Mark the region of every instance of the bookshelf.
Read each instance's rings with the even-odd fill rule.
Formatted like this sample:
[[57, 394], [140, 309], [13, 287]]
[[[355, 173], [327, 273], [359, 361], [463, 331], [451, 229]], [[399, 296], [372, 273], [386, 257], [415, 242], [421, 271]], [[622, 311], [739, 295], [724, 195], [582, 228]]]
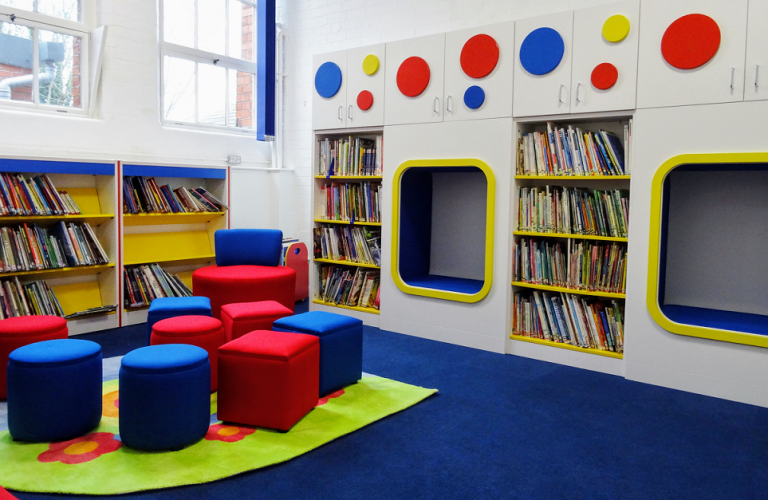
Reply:
[[[119, 254], [118, 227], [116, 219], [118, 183], [114, 163], [100, 162], [43, 160], [38, 159], [0, 158], [0, 172], [19, 173], [27, 179], [45, 173], [57, 190], [67, 192], [79, 206], [81, 215], [14, 215], [0, 216], [0, 228], [5, 227], [11, 228], [26, 224], [48, 229], [60, 222], [81, 224], [89, 223], [109, 259], [108, 264], [42, 269], [0, 273], [0, 280], [17, 278], [22, 285], [43, 279], [54, 292], [65, 315], [92, 308], [119, 304], [119, 283], [118, 268]], [[113, 312], [68, 319], [68, 325], [70, 336], [119, 326], [119, 317]]]
[[[313, 256], [310, 274], [310, 309], [339, 312], [362, 319], [366, 324], [378, 326], [379, 309], [363, 304], [366, 285], [361, 285], [359, 291], [338, 294], [337, 301], [330, 300], [331, 285], [321, 291], [324, 269], [327, 277], [330, 273], [332, 284], [339, 282], [344, 273], [350, 278], [350, 290], [355, 280], [379, 284], [381, 269], [381, 195], [382, 179], [381, 170], [375, 164], [382, 165], [383, 131], [380, 127], [329, 132], [315, 133], [313, 166], [314, 180], [312, 208]], [[371, 252], [371, 246], [364, 242], [376, 239], [379, 250], [378, 264]], [[343, 239], [356, 242], [353, 249], [343, 243]], [[362, 152], [348, 155], [348, 150]]]
[[[215, 263], [215, 249], [214, 234], [216, 230], [229, 228], [229, 217], [227, 211], [219, 212], [122, 214], [122, 249], [121, 276], [123, 280], [122, 269], [126, 266], [157, 263], [168, 273], [176, 274], [191, 290], [193, 271], [197, 268]], [[120, 172], [121, 188], [126, 177], [153, 177], [159, 186], [168, 185], [172, 190], [181, 187], [193, 188], [202, 187], [224, 202], [228, 203], [229, 172], [227, 167], [190, 167], [166, 165], [124, 164]], [[146, 322], [148, 306], [127, 309], [122, 301], [120, 306], [123, 326]]]
[[[612, 373], [621, 373], [623, 354], [623, 324], [626, 294], [626, 275], [631, 157], [631, 116], [580, 117], [569, 116], [548, 121], [534, 119], [518, 121], [516, 173], [512, 191], [512, 285], [510, 320], [511, 353]], [[601, 130], [614, 134], [617, 141], [609, 146], [607, 136], [597, 136]], [[623, 149], [623, 158], [618, 160], [610, 149], [618, 145]], [[623, 169], [610, 168], [617, 163], [625, 165]], [[593, 273], [606, 280], [594, 279]]]

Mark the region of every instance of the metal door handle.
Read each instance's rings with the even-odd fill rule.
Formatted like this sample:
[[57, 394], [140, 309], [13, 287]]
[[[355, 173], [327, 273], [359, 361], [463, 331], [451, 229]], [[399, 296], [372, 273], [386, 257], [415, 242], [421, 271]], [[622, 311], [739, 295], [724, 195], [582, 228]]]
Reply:
[[437, 114], [439, 114], [439, 98], [437, 97], [435, 97], [433, 103], [433, 112]]
[[342, 119], [342, 106], [338, 106], [337, 118], [341, 121]]
[[730, 78], [730, 90], [733, 91], [734, 87], [734, 82], [735, 68], [733, 67], [731, 67]]
[[575, 92], [575, 101], [577, 105], [581, 102], [579, 98], [579, 90], [581, 86], [581, 83], [577, 83], [576, 89]]
[[558, 103], [560, 104], [564, 104], [564, 102], [562, 99], [562, 91], [565, 87], [565, 85], [561, 84], [559, 88], [558, 97]]
[[348, 108], [348, 115], [347, 115], [350, 120], [352, 120], [353, 105], [349, 105]]
[[452, 114], [453, 110], [453, 101], [452, 96], [448, 96], [446, 99], [446, 111]]
[[758, 75], [759, 65], [756, 64], [755, 67], [755, 74], [754, 85], [756, 89], [758, 86]]

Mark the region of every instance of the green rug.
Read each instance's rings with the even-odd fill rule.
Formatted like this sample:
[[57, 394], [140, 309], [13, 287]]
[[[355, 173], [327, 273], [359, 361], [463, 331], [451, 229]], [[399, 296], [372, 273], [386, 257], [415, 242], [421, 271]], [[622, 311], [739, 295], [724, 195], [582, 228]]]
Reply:
[[[124, 447], [116, 436], [119, 432], [117, 380], [104, 383], [103, 418], [98, 428], [86, 436], [62, 443], [40, 444], [22, 444], [13, 441], [7, 431], [0, 433], [0, 484], [10, 490], [78, 494], [116, 494], [208, 482], [289, 460], [385, 417], [414, 405], [438, 391], [414, 386], [375, 376], [366, 376], [358, 383], [320, 400], [315, 408], [287, 433], [252, 427], [212, 424], [205, 438], [193, 445], [177, 452], [143, 452]], [[211, 413], [216, 413], [216, 394], [212, 394]]]

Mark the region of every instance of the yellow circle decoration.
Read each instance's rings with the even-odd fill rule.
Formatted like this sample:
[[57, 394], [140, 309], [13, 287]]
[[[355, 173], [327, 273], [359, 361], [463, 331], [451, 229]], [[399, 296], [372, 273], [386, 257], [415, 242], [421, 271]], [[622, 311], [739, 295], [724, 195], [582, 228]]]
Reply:
[[363, 65], [363, 71], [368, 75], [374, 75], [378, 71], [380, 63], [379, 62], [379, 58], [373, 54], [369, 54], [364, 58]]
[[99, 446], [98, 443], [91, 441], [83, 441], [68, 446], [64, 451], [65, 454], [70, 455], [79, 455], [92, 452]]
[[609, 42], [616, 43], [620, 42], [626, 38], [630, 29], [630, 22], [624, 15], [615, 15], [608, 18], [605, 22], [602, 29], [602, 36]]

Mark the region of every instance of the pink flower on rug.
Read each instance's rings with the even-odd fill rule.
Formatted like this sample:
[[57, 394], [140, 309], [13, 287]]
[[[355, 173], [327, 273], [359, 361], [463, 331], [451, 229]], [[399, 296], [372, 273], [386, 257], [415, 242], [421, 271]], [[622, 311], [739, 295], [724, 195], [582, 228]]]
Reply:
[[337, 398], [345, 394], [345, 389], [341, 389], [324, 397], [319, 399], [318, 402], [315, 407], [318, 407], [323, 405], [327, 403], [330, 399]]
[[215, 424], [210, 426], [208, 431], [206, 434], [205, 439], [211, 441], [216, 440], [229, 443], [239, 441], [243, 439], [247, 436], [253, 434], [257, 430], [252, 428], [242, 427], [220, 424]]
[[122, 446], [122, 443], [114, 438], [115, 434], [103, 432], [97, 432], [78, 438], [67, 441], [51, 443], [48, 450], [42, 453], [38, 457], [38, 461], [43, 463], [54, 462], [58, 461], [69, 465], [87, 462], [96, 459], [102, 455], [116, 451]]

